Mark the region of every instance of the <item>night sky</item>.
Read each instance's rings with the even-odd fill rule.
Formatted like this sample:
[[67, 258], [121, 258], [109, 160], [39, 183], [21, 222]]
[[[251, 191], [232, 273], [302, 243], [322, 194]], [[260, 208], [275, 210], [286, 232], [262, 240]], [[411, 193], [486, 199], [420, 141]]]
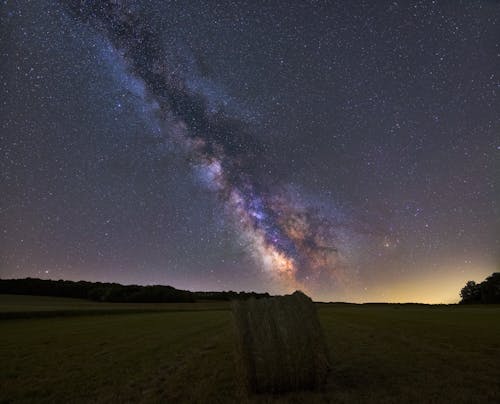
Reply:
[[500, 3], [496, 1], [292, 1], [288, 2], [182, 1], [5, 1], [0, 5], [1, 170], [0, 187], [0, 277], [32, 277], [168, 285], [193, 290], [252, 290], [282, 293], [300, 289], [321, 300], [454, 302], [467, 279], [481, 280], [498, 268], [500, 245], [499, 185], [500, 171]]

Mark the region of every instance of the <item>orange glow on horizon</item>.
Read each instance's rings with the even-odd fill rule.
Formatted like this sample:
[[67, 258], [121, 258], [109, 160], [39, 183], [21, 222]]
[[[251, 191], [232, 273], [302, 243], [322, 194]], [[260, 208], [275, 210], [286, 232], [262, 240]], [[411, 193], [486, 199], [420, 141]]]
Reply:
[[459, 270], [457, 265], [447, 265], [431, 273], [406, 275], [404, 278], [389, 281], [381, 279], [379, 284], [365, 287], [359, 285], [351, 289], [332, 294], [323, 294], [315, 299], [321, 301], [342, 301], [356, 303], [378, 302], [383, 303], [415, 303], [438, 304], [451, 304], [460, 302], [460, 291], [470, 279], [479, 283], [492, 273], [498, 270], [495, 265], [488, 265], [484, 264], [467, 270]]

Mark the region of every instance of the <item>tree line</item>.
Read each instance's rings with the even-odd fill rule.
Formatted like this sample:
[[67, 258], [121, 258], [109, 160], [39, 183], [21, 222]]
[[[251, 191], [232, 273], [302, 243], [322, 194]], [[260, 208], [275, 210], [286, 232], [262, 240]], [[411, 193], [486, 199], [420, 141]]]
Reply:
[[0, 294], [15, 294], [49, 296], [79, 298], [105, 302], [193, 302], [201, 300], [227, 300], [268, 297], [269, 293], [241, 292], [228, 291], [216, 292], [194, 292], [177, 289], [171, 286], [157, 285], [148, 286], [134, 285], [122, 285], [117, 283], [59, 280], [46, 280], [35, 278], [26, 278], [22, 279], [0, 279]]
[[493, 303], [500, 303], [500, 272], [496, 272], [486, 278], [483, 282], [477, 283], [474, 281], [468, 281], [465, 286], [461, 290], [460, 295], [462, 299], [460, 303], [463, 304], [475, 304], [484, 303], [488, 304]]

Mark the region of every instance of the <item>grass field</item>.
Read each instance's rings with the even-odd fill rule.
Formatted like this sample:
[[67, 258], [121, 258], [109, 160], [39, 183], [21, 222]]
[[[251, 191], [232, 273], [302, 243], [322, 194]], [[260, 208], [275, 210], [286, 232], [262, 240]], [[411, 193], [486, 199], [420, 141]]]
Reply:
[[77, 316], [111, 314], [138, 313], [157, 311], [189, 311], [212, 310], [228, 310], [228, 303], [213, 301], [190, 303], [122, 303], [94, 302], [89, 300], [43, 296], [28, 296], [6, 295], [0, 294], [0, 319], [38, 318], [43, 317]]
[[[331, 354], [333, 367], [325, 390], [321, 392], [301, 392], [278, 396], [247, 396], [235, 367], [233, 318], [227, 303], [165, 304], [142, 305], [126, 304], [101, 304], [73, 299], [0, 295], [0, 312], [7, 313], [0, 322], [0, 402], [70, 403], [75, 402], [195, 402], [199, 403], [234, 402], [287, 402], [404, 403], [408, 402], [437, 403], [500, 403], [500, 306], [469, 307], [386, 305], [318, 305], [319, 315]], [[15, 311], [23, 317], [30, 313], [33, 318], [12, 318]], [[39, 319], [34, 311], [45, 314]]]

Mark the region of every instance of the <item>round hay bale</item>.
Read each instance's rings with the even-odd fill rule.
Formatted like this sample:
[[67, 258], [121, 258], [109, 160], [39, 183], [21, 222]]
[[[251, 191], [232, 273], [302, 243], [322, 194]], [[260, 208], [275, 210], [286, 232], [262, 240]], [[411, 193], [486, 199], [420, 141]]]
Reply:
[[238, 347], [239, 363], [246, 386], [252, 391], [257, 393], [266, 392], [270, 393], [314, 389], [322, 386], [326, 379], [329, 368], [329, 361], [327, 349], [314, 304], [311, 299], [301, 292], [296, 292], [292, 295], [259, 299], [251, 299], [243, 301], [234, 301], [232, 307], [236, 328]]

